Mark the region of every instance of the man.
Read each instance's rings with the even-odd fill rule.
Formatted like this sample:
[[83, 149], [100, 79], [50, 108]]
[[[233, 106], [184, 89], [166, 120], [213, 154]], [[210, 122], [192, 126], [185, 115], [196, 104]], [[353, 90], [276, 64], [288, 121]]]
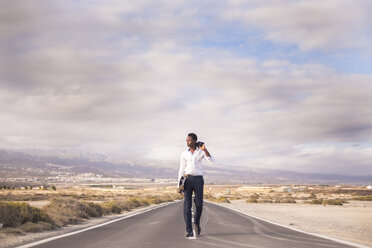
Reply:
[[[193, 133], [189, 133], [186, 140], [188, 148], [181, 154], [178, 181], [179, 182], [182, 176], [187, 176], [184, 185], [184, 216], [186, 227], [186, 237], [192, 237], [193, 235], [191, 220], [192, 193], [195, 192], [195, 196], [194, 200], [196, 208], [196, 212], [194, 218], [195, 230], [198, 236], [201, 231], [200, 224], [200, 220], [202, 212], [203, 202], [203, 188], [204, 184], [202, 166], [201, 161], [205, 159], [213, 164], [215, 161], [208, 151], [203, 143], [199, 142], [198, 143], [202, 143], [198, 148], [197, 144], [197, 135]], [[180, 194], [180, 189], [178, 184], [178, 191]]]

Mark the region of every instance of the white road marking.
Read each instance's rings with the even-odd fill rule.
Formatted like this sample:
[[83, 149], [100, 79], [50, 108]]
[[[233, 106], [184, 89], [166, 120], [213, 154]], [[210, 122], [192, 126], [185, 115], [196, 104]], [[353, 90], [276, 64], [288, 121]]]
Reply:
[[193, 208], [191, 208], [192, 217], [191, 220], [193, 224], [194, 222], [194, 212]]
[[[194, 224], [193, 226], [192, 224], [193, 231], [193, 236], [188, 238], [189, 239], [197, 239], [196, 236], [196, 232], [194, 228]], [[192, 216], [191, 220], [192, 218], [192, 223], [193, 225], [194, 221], [194, 209], [192, 206], [191, 210]], [[193, 199], [192, 202], [194, 202]]]
[[45, 239], [27, 244], [16, 247], [18, 248], [27, 248], [42, 244], [47, 242], [65, 237], [74, 235], [80, 233], [97, 228], [103, 226], [122, 220], [147, 212], [172, 204], [173, 204], [180, 201], [175, 201], [173, 202], [160, 204], [151, 208], [147, 209], [143, 211], [132, 214], [127, 215], [101, 224], [83, 229], [76, 231], [56, 236]]
[[326, 239], [344, 244], [351, 246], [353, 246], [359, 248], [371, 248], [371, 247], [343, 240], [326, 236], [324, 235], [308, 232], [304, 231], [288, 226], [284, 225], [262, 218], [249, 214], [243, 212], [238, 210], [233, 210], [229, 208], [213, 203], [208, 201], [208, 203], [224, 208], [233, 212], [237, 212], [244, 215], [257, 219], [273, 224], [279, 226], [293, 230], [299, 232], [310, 235]]

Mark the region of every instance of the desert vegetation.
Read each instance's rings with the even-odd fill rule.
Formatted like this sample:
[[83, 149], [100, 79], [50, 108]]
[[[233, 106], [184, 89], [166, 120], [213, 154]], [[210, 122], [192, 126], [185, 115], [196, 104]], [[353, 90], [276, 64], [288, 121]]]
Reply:
[[[254, 186], [239, 185], [235, 186], [231, 185], [219, 186], [215, 185], [208, 188], [207, 193], [217, 198], [222, 196], [231, 203], [218, 203], [223, 206], [234, 210], [259, 217], [280, 224], [309, 232], [322, 234], [327, 236], [364, 244], [371, 246], [372, 242], [371, 235], [372, 226], [371, 222], [372, 214], [372, 192], [371, 187], [363, 186], [340, 185], [338, 186], [317, 185], [297, 186], [290, 185], [282, 186], [264, 186], [260, 185]], [[239, 200], [232, 200], [239, 198]]]
[[[94, 187], [78, 187], [62, 188], [50, 187], [40, 188], [36, 190], [30, 189], [19, 190], [10, 188], [1, 188], [0, 193], [0, 234], [21, 234], [27, 232], [38, 232], [56, 229], [64, 226], [83, 222], [87, 219], [126, 212], [141, 207], [184, 198], [176, 192], [175, 187], [151, 188], [126, 187], [126, 189], [118, 190], [113, 187], [105, 185], [94, 185]], [[314, 186], [253, 186], [231, 185], [206, 185], [204, 199], [208, 201], [220, 203], [229, 203], [238, 200], [248, 203], [289, 204], [300, 204], [331, 205], [340, 206], [351, 201], [372, 201], [372, 191], [359, 187]]]
[[[172, 191], [172, 193], [168, 190], [159, 190], [155, 193], [150, 190], [140, 190], [106, 191], [83, 189], [75, 189], [55, 190], [51, 188], [47, 190], [17, 190], [9, 189], [8, 191], [4, 190], [0, 193], [0, 230], [0, 234], [22, 234], [28, 232], [41, 232], [47, 230], [57, 229], [64, 226], [81, 223], [88, 219], [106, 215], [117, 214], [130, 211], [137, 208], [165, 202], [170, 202], [181, 198], [181, 196]], [[41, 202], [45, 204], [40, 207], [36, 207], [31, 205]]]
[[225, 196], [221, 196], [217, 197], [210, 195], [204, 195], [204, 199], [208, 200], [209, 201], [221, 203], [230, 203], [230, 202], [229, 198]]
[[372, 191], [361, 187], [353, 186], [344, 187], [338, 186], [270, 186], [234, 186], [232, 185], [223, 187], [222, 186], [209, 186], [209, 190], [205, 194], [205, 199], [214, 202], [229, 203], [235, 200], [243, 200], [247, 203], [270, 203], [303, 204], [326, 205], [337, 205], [341, 206], [350, 201], [372, 201]]

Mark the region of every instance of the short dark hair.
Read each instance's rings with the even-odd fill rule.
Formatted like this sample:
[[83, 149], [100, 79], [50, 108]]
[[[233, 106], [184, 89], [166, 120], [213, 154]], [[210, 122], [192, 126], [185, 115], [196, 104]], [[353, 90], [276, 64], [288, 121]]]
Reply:
[[193, 140], [197, 141], [197, 135], [194, 133], [189, 133], [188, 136], [190, 136]]

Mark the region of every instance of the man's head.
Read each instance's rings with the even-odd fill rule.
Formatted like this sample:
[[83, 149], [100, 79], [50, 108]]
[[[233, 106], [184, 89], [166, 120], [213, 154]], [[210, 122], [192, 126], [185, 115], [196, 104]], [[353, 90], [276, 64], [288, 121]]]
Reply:
[[189, 133], [186, 140], [187, 142], [187, 146], [191, 148], [195, 148], [196, 146], [197, 139], [197, 135], [193, 133]]

